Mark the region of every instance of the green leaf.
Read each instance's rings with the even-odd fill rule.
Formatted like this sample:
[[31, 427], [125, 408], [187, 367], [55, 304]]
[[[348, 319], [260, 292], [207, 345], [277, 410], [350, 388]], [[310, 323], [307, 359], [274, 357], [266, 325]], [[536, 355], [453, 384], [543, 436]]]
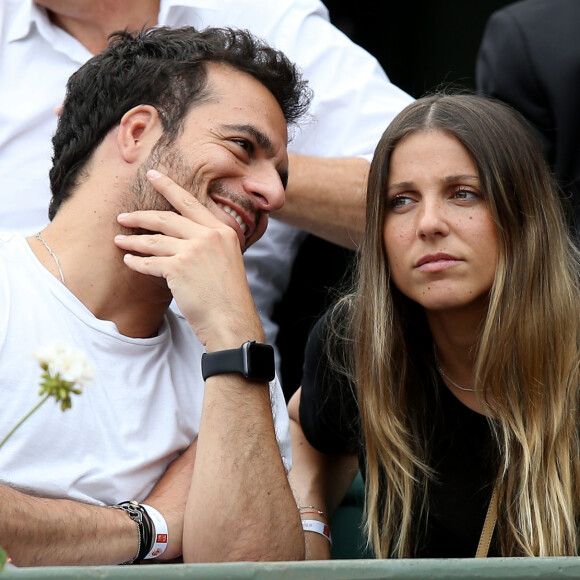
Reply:
[[0, 573], [3, 570], [8, 558], [7, 554], [0, 546]]

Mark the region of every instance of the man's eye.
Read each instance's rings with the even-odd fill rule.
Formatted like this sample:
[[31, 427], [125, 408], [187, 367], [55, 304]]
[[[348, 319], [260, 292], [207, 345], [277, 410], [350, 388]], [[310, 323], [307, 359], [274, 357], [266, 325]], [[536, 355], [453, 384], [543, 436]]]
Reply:
[[252, 150], [252, 143], [246, 139], [237, 138], [232, 140], [243, 149], [246, 151], [251, 152]]

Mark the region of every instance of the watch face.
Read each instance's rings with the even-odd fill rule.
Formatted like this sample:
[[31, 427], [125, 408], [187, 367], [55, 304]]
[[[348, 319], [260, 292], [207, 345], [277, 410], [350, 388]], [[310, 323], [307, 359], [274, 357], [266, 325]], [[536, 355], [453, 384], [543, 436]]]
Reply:
[[273, 380], [275, 376], [274, 348], [270, 345], [258, 343], [248, 343], [248, 355], [246, 359], [248, 362], [248, 377], [269, 381]]

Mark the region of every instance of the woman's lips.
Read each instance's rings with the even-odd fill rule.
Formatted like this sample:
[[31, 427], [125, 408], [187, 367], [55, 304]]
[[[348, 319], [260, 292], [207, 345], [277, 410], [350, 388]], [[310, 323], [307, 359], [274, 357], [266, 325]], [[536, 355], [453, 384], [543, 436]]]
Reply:
[[456, 265], [463, 261], [455, 256], [444, 253], [439, 253], [435, 254], [424, 256], [417, 261], [415, 268], [422, 272], [429, 272], [427, 273], [438, 272], [447, 269]]

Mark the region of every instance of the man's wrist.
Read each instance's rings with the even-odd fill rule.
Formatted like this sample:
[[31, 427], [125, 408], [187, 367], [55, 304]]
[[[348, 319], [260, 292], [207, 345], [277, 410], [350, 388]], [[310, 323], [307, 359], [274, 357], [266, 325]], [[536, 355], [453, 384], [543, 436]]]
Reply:
[[123, 564], [132, 564], [137, 563], [143, 559], [148, 550], [151, 539], [151, 532], [148, 519], [141, 507], [136, 501], [125, 501], [110, 507], [124, 511], [134, 523], [137, 535], [137, 548], [135, 554], [128, 559], [120, 563]]
[[121, 563], [128, 564], [139, 563], [141, 560], [157, 558], [163, 554], [167, 548], [168, 542], [168, 527], [164, 517], [156, 509], [149, 505], [141, 504], [136, 501], [125, 501], [110, 507], [124, 511], [135, 524], [136, 528], [137, 547], [134, 555]]
[[205, 350], [208, 353], [238, 348], [244, 343], [252, 340], [258, 343], [265, 343], [265, 336], [261, 326], [248, 326], [248, 327], [233, 331], [228, 328], [224, 328], [211, 334], [205, 342]]
[[228, 349], [206, 353], [202, 357], [201, 364], [202, 376], [204, 380], [216, 375], [235, 373], [242, 375], [245, 379], [268, 382], [272, 381], [275, 377], [275, 367], [274, 350], [272, 346], [252, 340], [244, 342], [239, 348]]
[[[115, 516], [115, 523], [111, 523], [111, 528], [112, 532], [117, 539], [117, 547], [119, 550], [115, 557], [115, 561], [110, 563], [124, 564], [136, 560], [141, 548], [140, 542], [141, 534], [139, 526], [124, 510], [118, 509], [107, 509], [106, 511]], [[116, 506], [108, 506], [108, 508], [112, 508]]]

